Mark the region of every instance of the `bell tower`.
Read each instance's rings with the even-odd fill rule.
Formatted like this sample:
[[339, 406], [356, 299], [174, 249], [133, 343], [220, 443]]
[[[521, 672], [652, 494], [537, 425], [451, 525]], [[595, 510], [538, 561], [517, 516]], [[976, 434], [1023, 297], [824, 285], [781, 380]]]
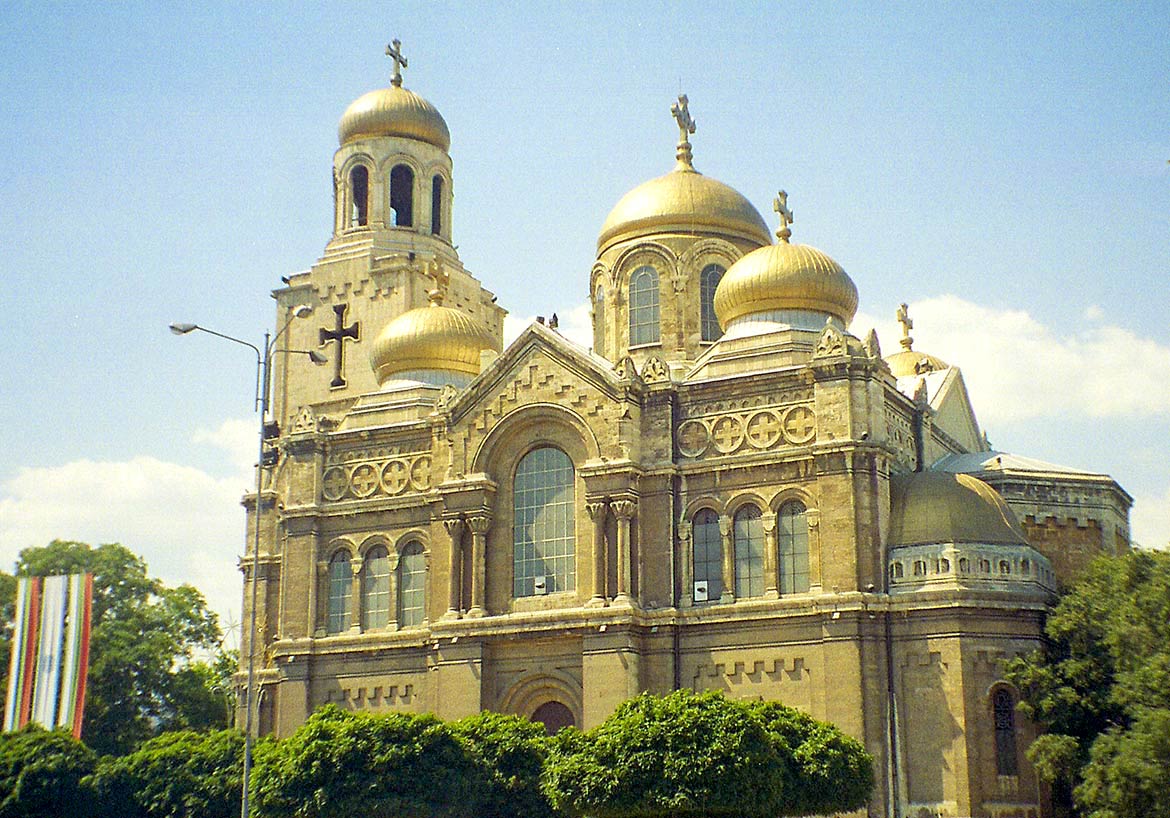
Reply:
[[429, 272], [438, 265], [449, 278], [445, 305], [478, 320], [497, 340], [502, 337], [504, 310], [494, 303], [494, 295], [463, 267], [452, 241], [452, 200], [453, 178], [449, 128], [434, 104], [405, 87], [403, 72], [409, 65], [400, 41], [395, 40], [385, 49], [393, 67], [389, 86], [370, 91], [351, 103], [341, 117], [332, 171], [334, 210], [332, 233], [323, 255], [311, 269], [286, 278], [287, 286], [275, 291], [280, 323], [288, 311], [307, 303], [316, 309], [313, 319], [290, 326], [289, 349], [318, 349], [329, 359], [325, 367], [314, 367], [301, 356], [277, 357], [274, 413], [285, 423], [308, 407], [313, 415], [343, 411], [357, 396], [380, 388], [370, 363], [370, 347], [387, 323], [408, 311], [428, 304]]

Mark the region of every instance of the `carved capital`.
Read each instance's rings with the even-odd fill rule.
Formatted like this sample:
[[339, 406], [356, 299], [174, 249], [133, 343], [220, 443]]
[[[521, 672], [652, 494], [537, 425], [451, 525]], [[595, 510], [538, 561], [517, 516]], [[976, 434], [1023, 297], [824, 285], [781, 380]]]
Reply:
[[733, 522], [731, 517], [727, 515], [719, 515], [719, 530], [724, 539], [730, 537]]
[[683, 544], [688, 543], [691, 539], [693, 527], [691, 521], [687, 519], [679, 520], [678, 529], [678, 538]]
[[328, 561], [321, 560], [316, 563], [318, 575], [323, 576], [327, 574], [329, 565]]
[[761, 522], [764, 531], [769, 534], [775, 531], [776, 527], [777, 515], [771, 512], [761, 514]]
[[444, 519], [443, 521], [444, 527], [449, 535], [453, 540], [457, 539], [461, 536], [465, 526], [465, 522], [462, 518]]
[[604, 500], [599, 502], [589, 502], [585, 503], [586, 510], [592, 520], [596, 522], [605, 518], [609, 504]]
[[636, 512], [637, 508], [637, 503], [633, 500], [626, 499], [624, 500], [615, 500], [610, 503], [615, 516], [620, 520], [627, 520], [632, 519]]
[[490, 515], [484, 514], [478, 514], [467, 517], [467, 525], [473, 534], [481, 535], [487, 533], [490, 529], [493, 523], [493, 519]]

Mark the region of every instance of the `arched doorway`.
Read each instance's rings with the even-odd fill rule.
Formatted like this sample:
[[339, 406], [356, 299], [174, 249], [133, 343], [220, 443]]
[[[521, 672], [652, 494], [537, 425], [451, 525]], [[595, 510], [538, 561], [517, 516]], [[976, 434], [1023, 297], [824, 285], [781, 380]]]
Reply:
[[575, 726], [575, 717], [569, 708], [557, 701], [548, 701], [537, 708], [531, 717], [532, 721], [542, 723], [549, 735], [555, 734], [565, 727]]

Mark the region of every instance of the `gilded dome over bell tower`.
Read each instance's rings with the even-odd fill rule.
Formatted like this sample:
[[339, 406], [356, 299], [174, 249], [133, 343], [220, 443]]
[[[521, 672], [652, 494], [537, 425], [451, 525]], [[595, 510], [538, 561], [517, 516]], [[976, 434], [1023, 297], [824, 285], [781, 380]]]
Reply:
[[690, 138], [697, 130], [686, 95], [680, 95], [670, 109], [679, 131], [673, 171], [639, 185], [624, 195], [609, 213], [599, 233], [597, 258], [590, 281], [595, 351], [616, 362], [629, 353], [638, 362], [655, 355], [667, 362], [691, 362], [721, 334], [712, 305], [715, 288], [725, 271], [744, 254], [770, 243], [767, 227], [756, 208], [737, 190], [696, 170]]

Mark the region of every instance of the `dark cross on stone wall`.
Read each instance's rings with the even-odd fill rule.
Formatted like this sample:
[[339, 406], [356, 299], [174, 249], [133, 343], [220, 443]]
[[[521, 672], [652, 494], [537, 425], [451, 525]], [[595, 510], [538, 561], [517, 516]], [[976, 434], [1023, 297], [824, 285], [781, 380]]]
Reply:
[[328, 341], [336, 341], [336, 353], [333, 357], [335, 363], [334, 370], [334, 377], [330, 385], [334, 388], [346, 387], [347, 383], [343, 376], [344, 366], [344, 343], [345, 339], [359, 340], [359, 324], [356, 320], [351, 326], [345, 326], [345, 316], [348, 308], [348, 304], [338, 304], [333, 307], [336, 319], [335, 329], [319, 328], [319, 344], [323, 345]]

